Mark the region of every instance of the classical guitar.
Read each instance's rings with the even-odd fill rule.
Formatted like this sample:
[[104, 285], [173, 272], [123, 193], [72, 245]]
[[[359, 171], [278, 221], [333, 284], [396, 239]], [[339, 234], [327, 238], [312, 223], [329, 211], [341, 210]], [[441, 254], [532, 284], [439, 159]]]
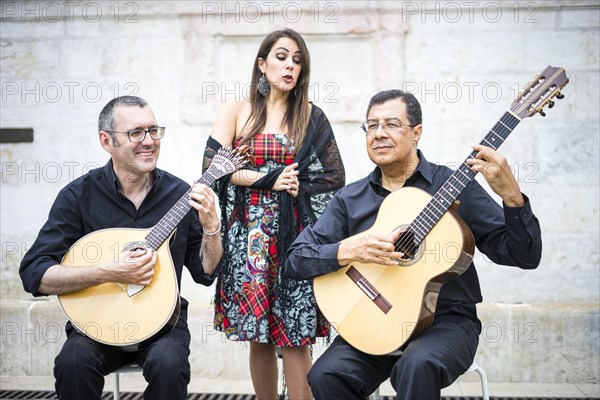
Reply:
[[[396, 251], [404, 252], [405, 258], [395, 267], [355, 262], [337, 271], [317, 277], [314, 281], [314, 291], [318, 305], [324, 315], [341, 336], [357, 349], [369, 354], [382, 355], [404, 349], [407, 344], [430, 326], [434, 316], [439, 292], [445, 282], [463, 273], [471, 264], [474, 252], [474, 241], [471, 231], [451, 207], [462, 190], [472, 181], [476, 174], [464, 161], [433, 196], [417, 188], [406, 187], [393, 192], [383, 201], [373, 226], [358, 235], [367, 235], [371, 233], [389, 233], [399, 227], [402, 231], [395, 242]], [[543, 106], [554, 107], [553, 97], [562, 98], [560, 91], [569, 81], [563, 68], [548, 67], [540, 74], [519, 94], [510, 107], [479, 144], [497, 149], [522, 119], [539, 113], [544, 116]], [[472, 151], [467, 158], [475, 157], [477, 151]]]
[[[157, 259], [154, 276], [150, 284], [146, 286], [106, 283], [78, 291], [58, 296], [61, 306], [74, 327], [87, 336], [101, 343], [119, 347], [125, 351], [133, 351], [139, 349], [158, 337], [170, 331], [178, 319], [180, 308], [179, 291], [176, 274], [169, 248], [169, 241], [179, 223], [191, 209], [188, 201], [191, 187], [153, 228], [146, 229], [124, 228], [104, 229], [92, 232], [78, 240], [63, 257], [62, 264], [79, 267], [117, 260], [120, 252], [150, 248], [157, 252]], [[219, 178], [240, 169], [248, 160], [249, 147], [242, 146], [236, 149], [221, 149], [214, 157], [210, 166], [197, 182], [209, 185]]]

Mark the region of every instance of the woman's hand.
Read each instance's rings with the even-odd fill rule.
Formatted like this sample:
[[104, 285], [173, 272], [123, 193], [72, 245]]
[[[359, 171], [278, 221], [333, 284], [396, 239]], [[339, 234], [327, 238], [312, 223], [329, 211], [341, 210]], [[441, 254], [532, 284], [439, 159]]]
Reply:
[[298, 167], [298, 163], [293, 163], [293, 164], [286, 166], [280, 174], [273, 186], [272, 190], [279, 191], [286, 190], [295, 197], [297, 195], [298, 191], [299, 182], [297, 177], [300, 172], [295, 169]]

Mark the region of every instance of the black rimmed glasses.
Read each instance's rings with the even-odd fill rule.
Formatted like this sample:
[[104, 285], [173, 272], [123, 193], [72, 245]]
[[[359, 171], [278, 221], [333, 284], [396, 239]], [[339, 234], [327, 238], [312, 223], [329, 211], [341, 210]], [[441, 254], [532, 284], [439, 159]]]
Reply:
[[413, 128], [419, 124], [412, 125], [404, 124], [399, 120], [395, 119], [384, 120], [384, 121], [380, 123], [375, 121], [368, 121], [360, 126], [366, 134], [374, 134], [381, 125], [383, 129], [386, 133], [392, 134], [396, 134], [400, 132], [404, 126], [408, 127]]
[[158, 140], [163, 139], [166, 127], [153, 127], [145, 130], [143, 129], [134, 129], [127, 132], [111, 131], [107, 132], [114, 133], [118, 133], [127, 134], [130, 142], [134, 143], [138, 143], [144, 141], [148, 133], [153, 140]]

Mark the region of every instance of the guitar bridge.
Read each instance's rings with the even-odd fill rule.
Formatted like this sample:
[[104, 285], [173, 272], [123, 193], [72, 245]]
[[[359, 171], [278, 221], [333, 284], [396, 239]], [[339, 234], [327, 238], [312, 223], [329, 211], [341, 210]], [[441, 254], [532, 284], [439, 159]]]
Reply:
[[378, 308], [386, 314], [390, 311], [393, 306], [357, 269], [353, 266], [350, 266], [346, 272], [346, 273], [352, 280], [365, 294], [369, 299], [373, 301]]

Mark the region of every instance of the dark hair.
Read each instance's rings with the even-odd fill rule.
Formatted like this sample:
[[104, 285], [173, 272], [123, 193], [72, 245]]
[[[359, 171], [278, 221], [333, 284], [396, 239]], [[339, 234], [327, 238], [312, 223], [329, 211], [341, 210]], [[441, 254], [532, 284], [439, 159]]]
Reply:
[[289, 144], [293, 143], [296, 151], [300, 148], [305, 136], [310, 117], [310, 108], [308, 100], [308, 94], [310, 74], [310, 55], [302, 36], [292, 29], [285, 29], [272, 32], [264, 38], [260, 46], [253, 66], [249, 100], [251, 104], [251, 113], [242, 130], [242, 143], [247, 142], [263, 130], [267, 120], [266, 98], [257, 91], [258, 81], [262, 74], [259, 67], [259, 58], [265, 60], [276, 42], [283, 37], [293, 40], [299, 48], [300, 54], [300, 65], [301, 69], [297, 83], [287, 99], [287, 108], [281, 125], [288, 128]]
[[391, 100], [400, 98], [406, 105], [407, 111], [407, 115], [409, 122], [412, 126], [415, 126], [422, 123], [422, 110], [419, 102], [413, 94], [394, 89], [379, 92], [370, 99], [367, 109], [366, 118], [368, 118], [368, 115], [373, 105], [379, 105]]
[[139, 97], [135, 96], [130, 96], [129, 95], [115, 98], [105, 105], [105, 106], [100, 113], [98, 121], [98, 131], [112, 131], [115, 127], [114, 112], [114, 108], [118, 106], [137, 106], [141, 108], [147, 105], [147, 101]]

